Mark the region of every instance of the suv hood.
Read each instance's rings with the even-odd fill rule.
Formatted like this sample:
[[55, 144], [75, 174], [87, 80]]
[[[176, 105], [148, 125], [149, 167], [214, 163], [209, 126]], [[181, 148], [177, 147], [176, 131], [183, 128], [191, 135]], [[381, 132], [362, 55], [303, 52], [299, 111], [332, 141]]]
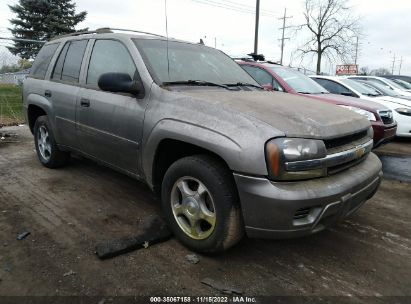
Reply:
[[204, 102], [212, 103], [212, 106], [220, 106], [229, 111], [234, 111], [240, 114], [250, 116], [271, 126], [282, 132], [289, 137], [319, 138], [324, 139], [339, 137], [357, 132], [365, 129], [370, 126], [369, 121], [352, 111], [332, 105], [310, 98], [278, 92], [258, 91], [228, 91], [217, 89], [196, 89], [180, 91], [179, 93], [198, 99]]

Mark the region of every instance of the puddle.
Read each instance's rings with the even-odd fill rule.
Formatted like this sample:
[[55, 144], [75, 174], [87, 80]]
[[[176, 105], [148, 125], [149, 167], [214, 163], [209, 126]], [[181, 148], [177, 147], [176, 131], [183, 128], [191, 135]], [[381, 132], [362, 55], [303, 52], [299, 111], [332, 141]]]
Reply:
[[385, 156], [379, 156], [382, 163], [383, 167], [384, 178], [386, 179], [397, 180], [403, 182], [411, 183], [411, 157], [406, 157], [408, 156], [403, 157]]

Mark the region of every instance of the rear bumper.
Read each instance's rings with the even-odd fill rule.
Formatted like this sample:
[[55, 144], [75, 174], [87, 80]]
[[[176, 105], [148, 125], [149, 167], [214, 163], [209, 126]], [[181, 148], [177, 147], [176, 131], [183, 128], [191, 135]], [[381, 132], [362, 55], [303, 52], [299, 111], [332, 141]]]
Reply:
[[240, 197], [246, 232], [249, 237], [264, 238], [289, 238], [307, 235], [320, 231], [337, 222], [356, 211], [365, 201], [373, 196], [377, 190], [382, 178], [381, 161], [371, 152], [365, 161], [353, 167], [335, 175], [313, 180], [294, 182], [284, 182], [278, 183], [269, 181], [268, 179], [234, 174]]
[[397, 123], [389, 124], [390, 125], [385, 125], [381, 122], [376, 122], [372, 124], [372, 125], [374, 133], [374, 147], [378, 147], [378, 146], [387, 142], [391, 140], [395, 137], [397, 129]]

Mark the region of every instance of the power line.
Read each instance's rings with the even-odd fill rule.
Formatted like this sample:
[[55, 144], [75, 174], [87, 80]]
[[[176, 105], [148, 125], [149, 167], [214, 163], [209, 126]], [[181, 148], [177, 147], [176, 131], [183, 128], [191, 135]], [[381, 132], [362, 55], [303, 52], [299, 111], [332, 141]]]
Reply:
[[[222, 8], [230, 10], [244, 13], [255, 14], [255, 11], [250, 9], [241, 7], [237, 7], [222, 3], [211, 0], [193, 0], [191, 1], [196, 2], [205, 5]], [[261, 16], [274, 17], [276, 16], [274, 14], [262, 13]]]
[[0, 40], [8, 40], [20, 42], [24, 42], [37, 43], [43, 43], [41, 44], [45, 43], [45, 41], [35, 40], [30, 39], [16, 38], [4, 37], [0, 37]]
[[279, 29], [282, 30], [282, 38], [278, 40], [281, 40], [281, 54], [280, 63], [282, 66], [283, 62], [284, 44], [285, 40], [289, 40], [291, 38], [287, 37], [286, 39], [285, 34], [285, 30], [286, 28], [290, 28], [292, 26], [286, 26], [286, 19], [293, 18], [293, 16], [287, 16], [287, 9], [285, 8], [284, 12], [284, 16], [280, 18], [277, 19], [282, 20], [283, 20], [283, 24], [282, 28]]
[[[254, 6], [242, 4], [237, 2], [226, 0], [220, 0], [220, 2], [225, 2], [235, 5], [233, 6], [238, 6], [249, 9], [253, 11], [254, 11]], [[269, 14], [275, 14], [275, 12], [273, 11], [268, 10], [260, 9], [260, 12], [265, 12]]]

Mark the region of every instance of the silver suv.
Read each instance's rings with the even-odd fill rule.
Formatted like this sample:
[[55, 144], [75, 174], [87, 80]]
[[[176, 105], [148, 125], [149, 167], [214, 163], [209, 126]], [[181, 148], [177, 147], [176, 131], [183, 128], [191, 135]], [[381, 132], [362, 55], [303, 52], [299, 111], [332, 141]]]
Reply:
[[201, 252], [217, 252], [228, 248], [240, 240], [244, 232], [250, 237], [281, 238], [307, 235], [321, 230], [352, 213], [376, 192], [382, 178], [381, 163], [372, 152], [372, 130], [368, 121], [357, 114], [339, 107], [303, 97], [264, 90], [239, 66], [225, 54], [213, 48], [145, 33], [120, 33], [105, 29], [88, 33], [57, 38], [45, 44], [35, 60], [30, 76], [24, 83], [24, 105], [29, 126], [34, 135], [35, 145], [40, 162], [46, 167], [55, 168], [67, 164], [70, 153], [79, 153], [144, 182], [160, 196], [165, 218], [176, 237], [189, 248]]

